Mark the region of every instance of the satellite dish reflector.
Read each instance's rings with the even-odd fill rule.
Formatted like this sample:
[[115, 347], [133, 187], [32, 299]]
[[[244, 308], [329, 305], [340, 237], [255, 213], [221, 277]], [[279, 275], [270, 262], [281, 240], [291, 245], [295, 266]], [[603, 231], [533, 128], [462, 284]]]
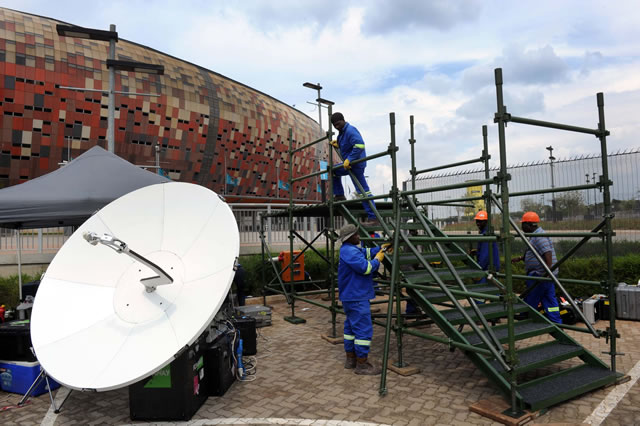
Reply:
[[218, 311], [230, 288], [239, 251], [239, 236], [236, 222], [229, 206], [210, 190], [197, 185], [175, 182], [148, 186], [130, 193], [110, 203], [83, 224], [61, 248], [49, 267], [39, 288], [31, 319], [31, 337], [36, 356], [47, 373], [59, 382], [72, 389], [105, 391], [129, 385], [157, 371], [169, 363], [201, 334]]

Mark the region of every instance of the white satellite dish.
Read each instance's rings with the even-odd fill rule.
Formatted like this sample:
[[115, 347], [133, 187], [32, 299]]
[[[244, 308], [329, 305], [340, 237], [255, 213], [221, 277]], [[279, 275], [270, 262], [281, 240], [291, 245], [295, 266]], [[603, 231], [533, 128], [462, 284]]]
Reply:
[[31, 320], [31, 338], [36, 355], [45, 371], [57, 381], [72, 389], [105, 391], [129, 385], [157, 371], [169, 363], [199, 336], [217, 313], [229, 290], [235, 273], [234, 269], [239, 250], [239, 236], [236, 222], [229, 206], [213, 192], [201, 186], [183, 183], [167, 183], [148, 186], [130, 193], [110, 203], [83, 224], [61, 248], [49, 267], [35, 299]]

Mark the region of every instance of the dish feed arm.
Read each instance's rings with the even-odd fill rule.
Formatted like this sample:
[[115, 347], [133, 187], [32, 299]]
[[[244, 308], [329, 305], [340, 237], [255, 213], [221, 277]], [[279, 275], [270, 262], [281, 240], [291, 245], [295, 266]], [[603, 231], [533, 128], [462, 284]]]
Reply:
[[148, 293], [155, 291], [157, 286], [169, 284], [173, 283], [173, 278], [157, 265], [129, 248], [127, 244], [121, 240], [109, 234], [104, 234], [100, 236], [93, 232], [85, 232], [83, 235], [84, 239], [92, 245], [102, 244], [110, 248], [116, 252], [125, 254], [137, 261], [143, 264], [159, 275], [141, 279], [140, 282], [145, 286]]

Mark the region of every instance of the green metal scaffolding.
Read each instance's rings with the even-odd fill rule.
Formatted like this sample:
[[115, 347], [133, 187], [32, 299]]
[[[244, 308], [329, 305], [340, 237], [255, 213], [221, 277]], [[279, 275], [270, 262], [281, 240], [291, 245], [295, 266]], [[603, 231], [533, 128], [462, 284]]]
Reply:
[[[327, 203], [305, 207], [296, 207], [293, 200], [294, 186], [326, 172], [331, 183], [339, 154], [330, 149], [327, 168], [302, 176], [293, 176], [294, 154], [317, 144], [330, 142], [334, 134], [331, 123], [322, 138], [297, 147], [291, 129], [289, 133], [289, 208], [284, 212], [263, 215], [261, 219], [264, 301], [268, 293], [284, 295], [292, 310], [285, 319], [293, 323], [305, 322], [295, 313], [296, 301], [309, 303], [331, 311], [331, 337], [338, 338], [336, 327], [337, 315], [344, 313], [336, 297], [336, 225], [338, 217], [357, 226], [363, 243], [372, 246], [391, 241], [395, 249], [391, 255], [385, 254], [384, 273], [376, 280], [378, 298], [371, 303], [387, 307], [386, 312], [372, 316], [373, 323], [384, 328], [383, 364], [379, 393], [385, 395], [392, 330], [396, 338], [396, 367], [406, 367], [403, 357], [403, 336], [407, 334], [447, 345], [464, 352], [510, 400], [508, 415], [516, 416], [525, 408], [538, 409], [552, 405], [595, 388], [620, 381], [622, 375], [616, 372], [617, 340], [615, 299], [616, 283], [613, 275], [612, 242], [611, 182], [608, 169], [603, 93], [597, 93], [598, 126], [594, 129], [517, 117], [508, 113], [503, 101], [502, 69], [495, 69], [497, 111], [493, 117], [498, 129], [499, 171], [492, 177], [490, 173], [487, 125], [482, 127], [483, 148], [480, 157], [422, 170], [416, 170], [415, 157], [417, 143], [414, 132], [414, 117], [410, 116], [411, 188], [400, 190], [397, 179], [398, 171], [394, 113], [389, 113], [390, 141], [387, 149], [351, 164], [389, 156], [392, 170], [392, 184], [389, 193], [335, 202], [330, 184]], [[510, 176], [507, 171], [506, 123], [524, 124], [592, 135], [599, 139], [602, 162], [602, 176], [592, 184], [509, 193]], [[534, 236], [581, 238], [573, 247], [549, 269], [527, 240], [532, 234], [523, 233], [510, 216], [509, 201], [512, 197], [590, 189], [602, 190], [604, 210], [602, 222], [589, 232], [543, 232]], [[515, 280], [551, 280], [585, 323], [585, 327], [552, 324], [521, 300], [525, 294], [515, 295], [513, 285]], [[488, 229], [484, 235], [448, 235], [439, 230], [424, 210], [431, 205], [467, 206], [474, 200], [483, 200], [488, 216]], [[558, 278], [552, 273], [592, 237], [602, 239], [607, 261], [606, 279], [601, 282]], [[596, 330], [586, 319], [564, 287], [568, 283], [586, 284], [604, 290], [610, 299], [609, 324], [606, 330]], [[283, 268], [278, 267], [266, 242], [265, 225], [267, 217], [289, 217], [289, 250], [293, 254], [295, 238], [304, 243], [299, 255], [290, 257], [290, 263]], [[416, 189], [416, 179], [420, 174], [481, 162], [485, 171], [484, 179], [421, 189]], [[327, 263], [328, 279], [311, 282], [325, 288], [301, 292], [297, 287], [310, 282], [293, 280], [296, 260], [310, 249]], [[547, 278], [514, 274], [511, 264], [513, 238], [520, 238], [537, 257], [547, 272]], [[478, 242], [498, 242], [505, 259], [503, 272], [494, 271], [491, 249], [488, 270], [484, 271], [462, 246]], [[608, 366], [583, 348], [562, 330], [587, 333], [608, 339], [610, 362]], [[584, 365], [525, 383], [517, 382], [522, 372], [578, 356]], [[323, 217], [326, 226], [309, 242], [293, 229], [294, 217]], [[482, 195], [443, 200], [419, 201], [420, 195], [476, 186], [485, 187]], [[515, 341], [546, 332], [556, 341], [518, 350]], [[577, 383], [573, 388], [542, 396], [539, 389], [546, 382], [550, 387], [568, 376]], [[381, 225], [366, 229], [358, 218], [364, 215], [361, 202], [367, 202], [373, 208]], [[402, 314], [402, 302], [409, 299], [423, 310], [424, 315]], [[429, 334], [417, 328], [427, 324], [436, 324], [447, 336]], [[325, 254], [315, 247], [321, 236], [325, 241]], [[494, 228], [492, 219], [497, 210], [501, 224]], [[274, 277], [267, 283], [266, 268], [272, 268]], [[312, 296], [327, 295], [327, 304]], [[495, 320], [502, 317], [507, 323], [496, 326]], [[364, 194], [363, 188], [353, 179], [360, 194]], [[529, 318], [522, 321], [516, 316], [526, 314]], [[488, 304], [478, 304], [476, 299], [486, 300]], [[418, 265], [408, 269], [402, 265]], [[471, 330], [463, 333], [464, 325]], [[380, 202], [389, 197], [392, 202]]]

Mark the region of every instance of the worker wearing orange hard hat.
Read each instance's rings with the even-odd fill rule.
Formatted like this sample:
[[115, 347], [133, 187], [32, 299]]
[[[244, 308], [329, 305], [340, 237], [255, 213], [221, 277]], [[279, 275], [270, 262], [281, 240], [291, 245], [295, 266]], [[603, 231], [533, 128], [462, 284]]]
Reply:
[[[485, 271], [489, 270], [490, 261], [489, 250], [489, 242], [478, 242], [477, 246], [476, 257], [478, 263]], [[485, 235], [488, 229], [488, 215], [486, 211], [482, 210], [477, 212], [474, 218], [479, 231], [480, 235]], [[500, 268], [500, 261], [498, 247], [496, 241], [491, 243], [493, 265], [494, 271], [498, 271]], [[486, 278], [482, 278], [479, 282], [486, 282]]]
[[[493, 267], [493, 271], [496, 272], [500, 270], [500, 262], [498, 246], [496, 242], [478, 242], [475, 250], [471, 250], [471, 254], [475, 256], [477, 262], [484, 271], [488, 271], [492, 259]], [[488, 212], [481, 210], [477, 212], [474, 218], [480, 235], [485, 235], [488, 229]], [[486, 276], [476, 281], [479, 283], [486, 283], [487, 281]], [[484, 303], [484, 300], [476, 299], [476, 303]], [[491, 257], [490, 254], [490, 243], [491, 245]]]
[[[550, 321], [557, 323], [562, 323], [559, 311], [559, 305], [556, 296], [554, 283], [551, 281], [543, 281], [527, 280], [526, 283], [527, 288], [531, 287], [538, 283], [536, 287], [531, 290], [524, 300], [536, 310], [540, 303]], [[529, 237], [530, 243], [546, 264], [550, 269], [557, 261], [555, 250], [549, 237]], [[527, 249], [523, 256], [518, 257], [511, 259], [514, 263], [524, 260], [525, 264], [525, 271], [528, 276], [545, 276], [547, 272], [531, 250]], [[524, 213], [521, 222], [522, 230], [526, 233], [543, 233], [544, 231], [539, 225], [540, 219], [537, 213], [529, 211]], [[557, 267], [553, 272], [555, 276], [559, 275]]]

